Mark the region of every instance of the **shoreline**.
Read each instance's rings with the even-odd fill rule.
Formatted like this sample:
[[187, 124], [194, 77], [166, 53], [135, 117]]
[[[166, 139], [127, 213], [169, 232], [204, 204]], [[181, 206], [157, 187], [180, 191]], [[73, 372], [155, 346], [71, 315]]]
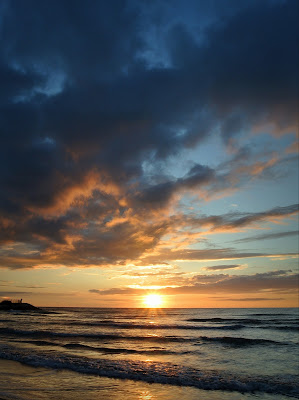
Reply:
[[124, 379], [111, 378], [86, 374], [81, 374], [77, 372], [62, 369], [58, 370], [45, 367], [35, 367], [18, 362], [4, 359], [0, 359], [0, 374], [6, 383], [0, 382], [0, 400], [30, 400], [34, 399], [57, 400], [82, 400], [86, 399], [90, 400], [107, 399], [112, 400], [135, 399], [168, 400], [178, 399], [183, 400], [197, 400], [203, 396], [208, 400], [219, 400], [220, 396], [222, 400], [238, 400], [238, 398], [226, 392], [224, 397], [219, 393], [211, 393], [194, 388], [182, 387]]
[[197, 400], [200, 398], [207, 400], [285, 400], [291, 397], [259, 393], [252, 393], [226, 392], [219, 390], [204, 390], [191, 387], [184, 387], [155, 383], [149, 383], [131, 380], [112, 378], [81, 374], [77, 372], [66, 370], [58, 370], [45, 367], [37, 367], [31, 366], [15, 361], [0, 359], [0, 374], [3, 379], [0, 383], [0, 400], [30, 400], [34, 399], [47, 400], [82, 400], [86, 399], [91, 400], [105, 399], [114, 400], [132, 399], [171, 400], [177, 399], [184, 400]]

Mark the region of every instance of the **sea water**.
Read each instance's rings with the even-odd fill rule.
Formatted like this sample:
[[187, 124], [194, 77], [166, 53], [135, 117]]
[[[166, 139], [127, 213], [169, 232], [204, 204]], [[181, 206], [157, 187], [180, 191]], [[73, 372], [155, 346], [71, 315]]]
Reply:
[[23, 399], [91, 399], [96, 398], [149, 400], [154, 399], [272, 399], [299, 398], [299, 318], [298, 309], [166, 309], [48, 308], [41, 312], [0, 312], [0, 359], [21, 362], [14, 367], [1, 371], [0, 398]]

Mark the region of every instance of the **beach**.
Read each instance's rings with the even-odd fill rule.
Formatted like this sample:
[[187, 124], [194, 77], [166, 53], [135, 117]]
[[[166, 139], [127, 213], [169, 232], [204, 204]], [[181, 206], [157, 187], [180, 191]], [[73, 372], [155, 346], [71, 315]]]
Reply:
[[206, 392], [206, 391], [188, 387], [173, 387], [170, 385], [150, 384], [142, 382], [114, 379], [88, 375], [84, 377], [77, 373], [65, 370], [53, 370], [41, 367], [34, 367], [25, 365], [14, 361], [0, 360], [0, 373], [1, 377], [0, 390], [0, 400], [24, 400], [41, 399], [54, 400], [58, 399], [65, 400], [80, 400], [84, 399], [93, 400], [103, 399], [120, 400], [128, 399], [149, 400], [196, 400], [200, 399], [213, 400], [286, 400], [290, 398], [278, 395], [258, 394], [242, 394], [230, 392]]

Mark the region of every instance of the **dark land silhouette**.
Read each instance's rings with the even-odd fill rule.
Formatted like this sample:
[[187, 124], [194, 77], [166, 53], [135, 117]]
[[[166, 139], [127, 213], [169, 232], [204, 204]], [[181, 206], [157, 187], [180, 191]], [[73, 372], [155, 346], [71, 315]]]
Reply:
[[3, 311], [10, 310], [30, 311], [34, 310], [39, 311], [40, 309], [28, 303], [23, 303], [21, 299], [16, 302], [9, 300], [3, 300], [0, 304], [0, 310], [5, 310]]

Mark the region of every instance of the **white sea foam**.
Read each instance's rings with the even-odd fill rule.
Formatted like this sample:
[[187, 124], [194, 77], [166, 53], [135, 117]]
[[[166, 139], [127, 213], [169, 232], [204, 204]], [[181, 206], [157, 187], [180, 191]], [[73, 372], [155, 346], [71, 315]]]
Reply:
[[230, 374], [219, 371], [202, 371], [168, 363], [133, 361], [115, 361], [104, 359], [100, 359], [94, 360], [86, 358], [63, 355], [58, 356], [46, 354], [37, 354], [33, 355], [25, 352], [21, 354], [7, 347], [0, 349], [0, 358], [17, 361], [29, 365], [37, 367], [45, 367], [59, 369], [67, 369], [81, 373], [121, 379], [140, 380], [144, 382], [196, 387], [200, 389], [209, 390], [236, 391], [243, 393], [250, 392], [258, 392], [278, 394], [291, 396], [295, 398], [299, 398], [299, 386], [294, 381], [294, 377], [283, 378], [279, 377], [274, 378], [246, 376]]

